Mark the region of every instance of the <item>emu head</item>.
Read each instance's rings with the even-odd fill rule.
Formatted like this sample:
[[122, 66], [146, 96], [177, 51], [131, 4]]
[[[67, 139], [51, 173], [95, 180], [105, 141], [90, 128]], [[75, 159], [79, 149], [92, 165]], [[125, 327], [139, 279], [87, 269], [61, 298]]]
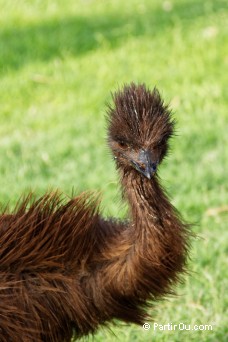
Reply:
[[108, 106], [108, 139], [109, 145], [117, 162], [117, 166], [122, 168], [126, 171], [134, 169], [149, 179], [150, 179], [155, 172], [158, 165], [166, 155], [168, 148], [168, 139], [172, 136], [174, 128], [174, 122], [171, 117], [171, 112], [163, 102], [157, 89], [155, 88], [150, 92], [143, 83], [138, 85], [132, 83], [129, 85], [125, 85], [123, 89], [113, 94], [113, 98], [114, 106]]

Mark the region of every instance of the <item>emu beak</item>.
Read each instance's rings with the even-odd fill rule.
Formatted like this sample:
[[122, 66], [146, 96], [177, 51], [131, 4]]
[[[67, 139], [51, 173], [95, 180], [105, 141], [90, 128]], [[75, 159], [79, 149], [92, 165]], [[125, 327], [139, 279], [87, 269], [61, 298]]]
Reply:
[[137, 162], [133, 160], [131, 160], [131, 162], [134, 168], [148, 179], [151, 179], [153, 175], [156, 171], [157, 167], [157, 163], [152, 161], [151, 158], [150, 153], [147, 151], [143, 149], [142, 148], [139, 152], [138, 158]]

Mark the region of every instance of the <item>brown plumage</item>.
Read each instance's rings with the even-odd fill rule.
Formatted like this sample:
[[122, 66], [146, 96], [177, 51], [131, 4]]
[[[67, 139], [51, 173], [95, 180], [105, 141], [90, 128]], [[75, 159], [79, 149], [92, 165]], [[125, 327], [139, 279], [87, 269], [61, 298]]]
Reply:
[[141, 324], [146, 320], [148, 307], [162, 296], [169, 294], [185, 269], [188, 247], [188, 229], [176, 210], [170, 203], [159, 182], [156, 169], [167, 153], [169, 139], [173, 133], [174, 124], [168, 107], [164, 105], [157, 90], [150, 91], [143, 85], [130, 84], [113, 96], [114, 106], [108, 108], [108, 142], [115, 159], [120, 178], [124, 198], [129, 203], [129, 219], [123, 222], [113, 219], [106, 220], [99, 215], [99, 202], [86, 193], [67, 201], [57, 194], [48, 194], [36, 201], [30, 196], [23, 200], [12, 213], [2, 213], [0, 220], [0, 342], [68, 342], [72, 336], [79, 337], [95, 332], [99, 325], [105, 324], [114, 319]]

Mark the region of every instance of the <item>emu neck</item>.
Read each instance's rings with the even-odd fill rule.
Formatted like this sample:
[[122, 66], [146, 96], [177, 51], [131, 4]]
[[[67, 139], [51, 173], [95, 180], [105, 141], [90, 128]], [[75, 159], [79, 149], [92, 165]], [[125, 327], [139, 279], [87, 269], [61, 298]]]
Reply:
[[172, 213], [172, 207], [167, 198], [159, 183], [156, 175], [150, 180], [139, 174], [138, 172], [132, 171], [127, 174], [122, 176], [122, 182], [124, 189], [124, 195], [128, 202], [129, 202], [130, 216], [135, 227], [140, 229], [140, 232], [143, 228], [147, 229], [162, 228], [167, 225], [167, 221], [170, 221], [171, 211]]

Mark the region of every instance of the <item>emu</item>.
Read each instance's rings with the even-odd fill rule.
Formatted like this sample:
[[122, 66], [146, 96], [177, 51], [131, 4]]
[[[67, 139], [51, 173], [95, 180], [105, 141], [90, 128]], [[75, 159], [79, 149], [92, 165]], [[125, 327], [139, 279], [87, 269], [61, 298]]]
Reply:
[[128, 218], [123, 221], [112, 218], [108, 219], [102, 218], [99, 212], [99, 204], [96, 198], [84, 193], [70, 200], [64, 200], [59, 193], [48, 193], [36, 200], [30, 195], [23, 199], [13, 212], [2, 212], [0, 219], [0, 342], [69, 342], [72, 337], [79, 338], [95, 332], [99, 326], [107, 324], [114, 319], [130, 323], [143, 324], [147, 316], [148, 308], [161, 297], [171, 293], [185, 271], [189, 247], [189, 228], [178, 212], [172, 205], [160, 184], [157, 172], [159, 165], [167, 154], [169, 141], [174, 131], [174, 121], [168, 107], [163, 102], [157, 89], [151, 91], [143, 84], [131, 83], [113, 95], [113, 104], [107, 107], [107, 126], [108, 143], [113, 155], [119, 175], [124, 200], [128, 203]]

